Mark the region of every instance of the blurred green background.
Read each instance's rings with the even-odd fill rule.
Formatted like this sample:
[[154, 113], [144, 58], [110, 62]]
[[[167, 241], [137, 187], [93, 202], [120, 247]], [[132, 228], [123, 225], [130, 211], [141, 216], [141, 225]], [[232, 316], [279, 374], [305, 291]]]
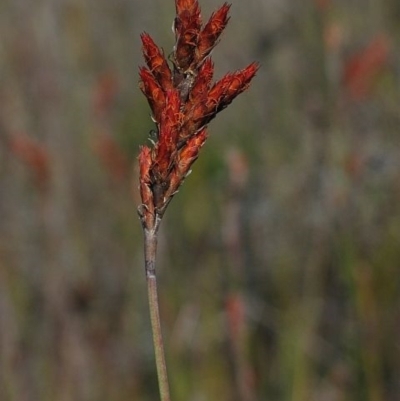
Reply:
[[[263, 64], [250, 90], [242, 95], [210, 125], [210, 137], [193, 172], [171, 204], [162, 225], [158, 256], [159, 294], [173, 401], [395, 401], [400, 399], [400, 8], [399, 0], [232, 0], [231, 21], [213, 54], [218, 78], [255, 60]], [[136, 158], [140, 144], [146, 143], [151, 124], [149, 106], [137, 86], [138, 65], [142, 65], [140, 33], [147, 30], [168, 55], [173, 45], [171, 26], [175, 11], [173, 0], [1, 0], [0, 13], [0, 401], [142, 401], [158, 399], [143, 263], [141, 227], [136, 213], [138, 198]], [[201, 0], [204, 20], [221, 4], [215, 0]]]

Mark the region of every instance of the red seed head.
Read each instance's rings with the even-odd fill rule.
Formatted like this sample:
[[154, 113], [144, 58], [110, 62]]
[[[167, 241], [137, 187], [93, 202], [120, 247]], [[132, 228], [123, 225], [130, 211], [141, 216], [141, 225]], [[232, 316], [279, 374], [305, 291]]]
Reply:
[[167, 92], [166, 105], [161, 115], [159, 137], [156, 146], [155, 159], [154, 161], [157, 172], [157, 176], [165, 178], [167, 177], [169, 168], [172, 163], [171, 158], [172, 154], [175, 152], [179, 131], [179, 125], [181, 121], [179, 93], [175, 90]]
[[209, 20], [205, 26], [199, 34], [198, 43], [196, 50], [196, 62], [199, 63], [209, 54], [216, 45], [220, 36], [225, 28], [229, 20], [228, 13], [231, 6], [227, 3], [224, 3], [222, 7], [212, 14]]
[[154, 199], [153, 192], [151, 186], [152, 184], [150, 175], [152, 163], [151, 152], [150, 147], [142, 146], [138, 157], [139, 161], [140, 174], [139, 178], [140, 186], [139, 184], [140, 193], [142, 201], [142, 206], [139, 212], [141, 216], [143, 225], [148, 229], [154, 227], [155, 215]]
[[181, 15], [186, 12], [190, 15], [194, 15], [198, 13], [200, 16], [200, 8], [197, 0], [177, 0], [175, 1], [176, 9], [176, 14], [177, 16]]
[[189, 94], [189, 103], [193, 104], [203, 99], [207, 94], [210, 88], [210, 85], [213, 77], [214, 67], [211, 59], [207, 58], [201, 66], [198, 71], [197, 77], [195, 79], [193, 85]]
[[176, 44], [174, 50], [174, 60], [176, 68], [180, 71], [184, 71], [188, 70], [194, 60], [198, 37], [201, 27], [201, 20], [200, 9], [197, 0], [176, 0], [176, 8], [177, 14], [174, 23], [174, 29], [176, 37]]
[[147, 228], [153, 228], [157, 217], [161, 218], [167, 206], [189, 172], [207, 138], [207, 124], [237, 96], [248, 88], [259, 67], [255, 62], [242, 70], [227, 74], [219, 81], [212, 84], [214, 66], [209, 55], [217, 43], [229, 20], [228, 13], [231, 6], [226, 3], [212, 15], [203, 28], [198, 0], [176, 0], [176, 17], [174, 21], [174, 29], [176, 40], [172, 56], [173, 67], [172, 72], [163, 53], [156, 45], [148, 34], [142, 33], [143, 53], [148, 68], [142, 67], [139, 72], [140, 78], [140, 88], [147, 98], [157, 125], [157, 136], [153, 148], [142, 147], [139, 155], [140, 173], [140, 190], [143, 204], [139, 211], [143, 225]]
[[149, 70], [142, 66], [139, 71], [140, 78], [139, 87], [146, 97], [148, 101], [153, 114], [153, 117], [156, 122], [160, 121], [161, 114], [165, 106], [165, 94], [161, 87], [150, 72]]
[[191, 166], [197, 158], [201, 148], [204, 144], [207, 137], [207, 132], [205, 128], [204, 128], [190, 138], [188, 140], [180, 152], [178, 157], [177, 170], [182, 177], [188, 173]]
[[143, 33], [141, 36], [143, 46], [142, 47], [144, 57], [147, 65], [151, 73], [154, 77], [162, 89], [165, 91], [172, 88], [172, 74], [167, 61], [163, 53], [147, 33]]
[[207, 100], [207, 108], [211, 118], [214, 118], [216, 114], [225, 108], [241, 93], [247, 89], [259, 68], [259, 63], [253, 63], [243, 69], [230, 74], [226, 74], [220, 81], [216, 82], [209, 92]]

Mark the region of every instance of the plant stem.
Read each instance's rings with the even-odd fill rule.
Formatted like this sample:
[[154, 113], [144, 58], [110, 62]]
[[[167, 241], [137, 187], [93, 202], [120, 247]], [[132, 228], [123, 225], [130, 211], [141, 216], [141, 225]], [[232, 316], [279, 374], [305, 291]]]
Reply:
[[161, 401], [170, 401], [170, 397], [164, 349], [161, 328], [157, 290], [156, 272], [155, 267], [157, 244], [157, 228], [150, 230], [144, 228], [144, 242], [145, 264], [149, 304], [151, 323], [155, 353], [155, 357], [159, 388]]

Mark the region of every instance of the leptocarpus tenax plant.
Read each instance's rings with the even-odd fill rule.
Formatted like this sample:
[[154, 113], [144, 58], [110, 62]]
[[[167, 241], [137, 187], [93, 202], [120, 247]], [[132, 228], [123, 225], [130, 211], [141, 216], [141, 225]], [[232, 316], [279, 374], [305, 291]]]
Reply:
[[212, 83], [214, 66], [210, 56], [229, 20], [228, 13], [231, 5], [225, 3], [212, 14], [208, 22], [203, 25], [198, 0], [175, 0], [176, 14], [173, 25], [175, 36], [175, 44], [168, 61], [163, 52], [146, 32], [141, 35], [143, 54], [147, 67], [140, 67], [140, 88], [148, 100], [156, 127], [151, 136], [152, 147], [142, 146], [139, 155], [141, 204], [138, 210], [144, 233], [144, 244], [145, 266], [152, 328], [161, 401], [170, 400], [158, 305], [155, 262], [156, 258], [157, 235], [161, 220], [169, 203], [187, 176], [208, 136], [207, 125], [216, 115], [231, 103], [233, 99], [248, 88], [259, 67], [258, 63], [253, 63], [241, 70], [227, 74], [217, 82]]

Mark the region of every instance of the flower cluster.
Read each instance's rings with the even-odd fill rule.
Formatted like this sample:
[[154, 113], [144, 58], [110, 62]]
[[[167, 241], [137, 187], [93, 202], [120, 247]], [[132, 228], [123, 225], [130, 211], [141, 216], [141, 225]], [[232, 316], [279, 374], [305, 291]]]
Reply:
[[235, 97], [247, 89], [259, 66], [254, 62], [242, 70], [227, 74], [218, 82], [212, 83], [214, 66], [209, 55], [217, 43], [229, 20], [228, 13], [231, 6], [226, 3], [212, 15], [206, 24], [202, 24], [200, 8], [197, 0], [176, 0], [176, 15], [173, 26], [176, 39], [173, 51], [169, 58], [171, 62], [171, 67], [162, 51], [147, 33], [142, 34], [143, 53], [147, 67], [140, 67], [140, 88], [148, 100], [156, 127], [151, 138], [154, 146], [150, 147], [145, 146], [141, 147], [139, 158], [140, 172], [140, 189], [142, 204], [139, 208], [139, 213], [144, 228], [150, 230], [158, 226], [168, 204], [190, 171], [191, 166], [198, 156], [200, 150], [207, 138], [207, 125], [217, 114], [231, 103]]

